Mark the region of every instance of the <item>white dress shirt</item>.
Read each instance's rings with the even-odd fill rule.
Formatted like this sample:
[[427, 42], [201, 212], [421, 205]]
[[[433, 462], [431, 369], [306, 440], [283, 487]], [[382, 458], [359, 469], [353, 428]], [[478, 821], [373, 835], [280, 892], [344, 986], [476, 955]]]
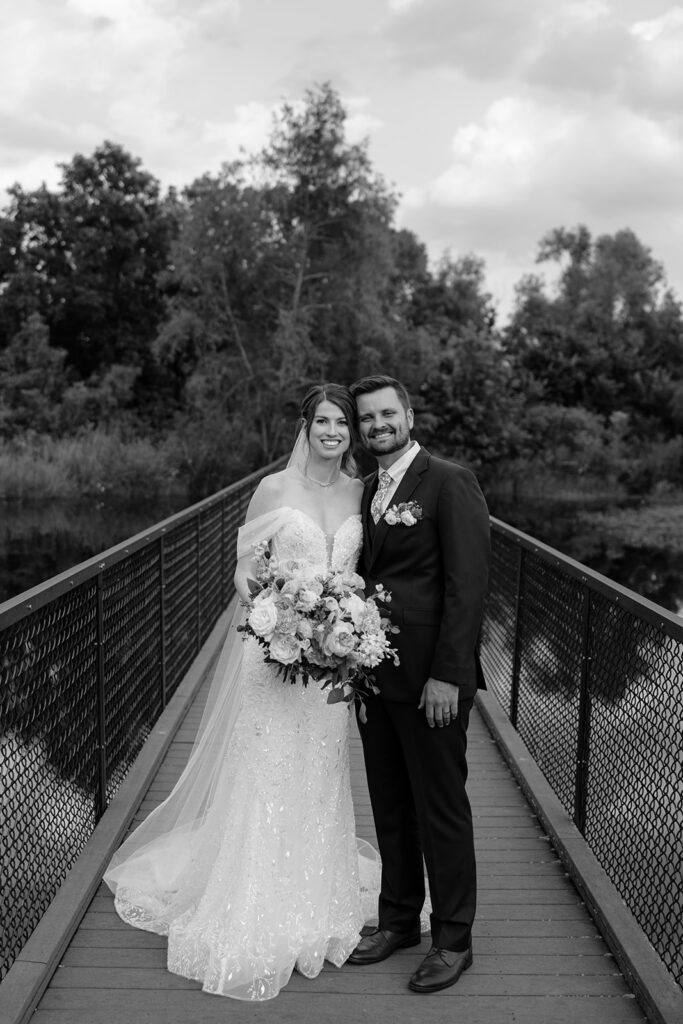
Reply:
[[385, 494], [380, 506], [380, 514], [383, 514], [390, 505], [392, 498], [410, 465], [420, 450], [420, 446], [418, 442], [413, 440], [410, 446], [404, 454], [389, 467], [385, 470], [380, 469], [380, 472], [388, 472], [392, 479], [392, 481]]

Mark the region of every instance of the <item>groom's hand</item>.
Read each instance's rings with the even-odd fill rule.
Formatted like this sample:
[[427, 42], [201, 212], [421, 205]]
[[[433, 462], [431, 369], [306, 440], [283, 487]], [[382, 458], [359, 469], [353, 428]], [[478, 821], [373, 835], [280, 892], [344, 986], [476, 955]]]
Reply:
[[430, 677], [423, 689], [418, 709], [424, 708], [428, 724], [432, 728], [436, 726], [440, 728], [448, 725], [457, 717], [458, 707], [459, 690], [457, 686], [448, 682]]

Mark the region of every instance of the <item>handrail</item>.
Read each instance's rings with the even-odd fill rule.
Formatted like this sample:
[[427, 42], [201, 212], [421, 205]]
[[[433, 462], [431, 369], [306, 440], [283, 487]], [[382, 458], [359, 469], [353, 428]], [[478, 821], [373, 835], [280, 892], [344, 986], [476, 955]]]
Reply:
[[279, 459], [268, 466], [251, 474], [196, 503], [185, 508], [148, 528], [34, 587], [0, 603], [0, 631], [61, 595], [68, 592], [80, 583], [97, 575], [99, 571], [111, 567], [160, 538], [189, 520], [195, 521], [198, 513], [207, 511], [224, 502], [236, 493], [251, 492], [262, 477], [282, 465], [285, 460]]
[[[0, 952], [0, 980], [39, 920], [232, 593], [236, 532], [255, 484], [281, 460], [0, 606], [0, 783], [4, 818], [0, 844], [6, 938]], [[493, 554], [490, 592], [482, 634], [482, 656], [489, 685], [561, 801], [678, 984], [683, 974], [683, 921], [677, 909], [683, 896], [679, 865], [683, 860], [683, 824], [680, 802], [680, 735], [683, 700], [683, 623], [678, 617], [518, 530], [492, 518]]]
[[89, 838], [170, 697], [174, 693], [232, 595], [237, 531], [259, 478], [282, 465], [281, 459], [44, 583], [0, 605], [0, 797], [4, 824], [0, 833], [0, 875], [3, 879], [3, 935], [0, 945], [0, 980], [4, 977]]
[[683, 981], [683, 920], [679, 910], [683, 896], [683, 808], [681, 804], [680, 752], [683, 699], [683, 621], [674, 614], [503, 522], [492, 518], [492, 572], [482, 638], [482, 656], [487, 682], [583, 837], [679, 986]]
[[561, 566], [566, 575], [586, 583], [596, 592], [613, 598], [625, 608], [637, 613], [639, 617], [658, 626], [677, 639], [683, 639], [683, 618], [671, 611], [568, 556], [563, 554], [556, 549], [492, 516], [490, 520], [493, 533], [507, 538], [521, 548], [530, 552], [554, 566]]

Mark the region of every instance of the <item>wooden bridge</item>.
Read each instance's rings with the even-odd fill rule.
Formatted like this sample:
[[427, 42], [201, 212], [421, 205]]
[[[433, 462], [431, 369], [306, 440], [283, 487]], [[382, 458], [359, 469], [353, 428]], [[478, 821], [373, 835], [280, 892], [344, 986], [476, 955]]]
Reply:
[[[229, 608], [201, 633], [202, 589], [179, 582], [184, 627], [163, 587], [176, 573], [163, 565], [164, 550], [175, 544], [163, 523], [156, 534], [134, 539], [51, 584], [54, 594], [30, 593], [0, 610], [0, 642], [5, 629], [3, 692], [9, 693], [7, 721], [17, 730], [14, 702], [25, 718], [30, 702], [13, 680], [28, 677], [44, 698], [46, 678], [53, 693], [60, 679], [55, 648], [63, 632], [69, 652], [81, 643], [72, 621], [88, 616], [75, 608], [75, 589], [94, 578], [96, 654], [84, 642], [82, 657], [95, 667], [101, 693], [107, 695], [107, 678], [131, 680], [126, 707], [136, 695], [147, 670], [136, 652], [149, 646], [149, 637], [131, 638], [141, 616], [134, 610], [123, 641], [108, 626], [106, 571], [112, 573], [111, 609], [119, 608], [121, 579], [131, 593], [131, 576], [147, 579], [152, 563], [161, 583], [160, 630], [177, 644], [183, 628], [196, 619], [198, 642], [191, 656], [164, 646], [161, 659], [162, 704], [126, 772], [111, 785], [101, 745], [97, 749], [102, 776], [95, 801], [103, 810], [83, 848], [0, 983], [0, 1021], [5, 1024], [199, 1024], [214, 1021], [342, 1022], [369, 1021], [396, 1024], [466, 1020], [471, 1024], [638, 1024], [682, 1024], [683, 992], [581, 833], [597, 832], [581, 781], [586, 774], [580, 738], [575, 806], [571, 814], [560, 785], [551, 786], [554, 762], [563, 756], [560, 746], [552, 750], [553, 763], [545, 765], [546, 745], [532, 755], [509, 717], [524, 726], [528, 696], [523, 685], [535, 664], [563, 682], [552, 631], [561, 634], [572, 608], [553, 623], [553, 606], [548, 602], [547, 633], [541, 646], [534, 626], [532, 661], [527, 662], [525, 634], [534, 612], [534, 576], [525, 592], [519, 564], [512, 575], [517, 580], [512, 627], [499, 609], [492, 609], [483, 652], [495, 684], [477, 699], [469, 734], [469, 790], [474, 817], [479, 879], [479, 905], [474, 932], [474, 965], [453, 988], [428, 996], [410, 993], [406, 981], [429, 946], [429, 939], [370, 968], [327, 966], [315, 981], [296, 974], [276, 999], [265, 1003], [247, 1003], [204, 994], [198, 984], [166, 972], [164, 938], [125, 926], [114, 912], [112, 896], [101, 881], [103, 870], [126, 833], [168, 794], [186, 762], [201, 713], [209, 676], [228, 624]], [[354, 733], [352, 767], [357, 829], [360, 836], [375, 841], [358, 737]], [[562, 570], [579, 581], [578, 634], [586, 644], [598, 632], [600, 610], [585, 599], [587, 569], [568, 565]], [[187, 517], [178, 523], [177, 557], [202, 574], [201, 527], [187, 526]], [[593, 679], [584, 665], [595, 659], [584, 651], [578, 662], [582, 693], [604, 696], [597, 673]], [[667, 839], [675, 854], [680, 845], [680, 812], [667, 801]], [[17, 845], [21, 852], [2, 873], [8, 890], [23, 858], [39, 870], [34, 850]], [[526, 538], [520, 548], [556, 570], [560, 556]], [[7, 786], [2, 854], [20, 816]], [[678, 917], [662, 923], [667, 935], [680, 927], [680, 863], [671, 865]], [[680, 639], [683, 628], [658, 608], [656, 629]], [[49, 749], [56, 758], [76, 712], [60, 706], [62, 742]], [[149, 608], [150, 588], [141, 583], [127, 602]], [[115, 716], [109, 729], [108, 749], [113, 750], [121, 704], [109, 698]], [[225, 535], [210, 532], [225, 564], [230, 564]], [[38, 656], [39, 639], [48, 632], [50, 649], [43, 667]], [[681, 646], [674, 650], [674, 684], [680, 687]], [[639, 598], [620, 590], [616, 596], [620, 609]], [[512, 711], [499, 699], [512, 679]], [[69, 630], [56, 602], [68, 599]], [[680, 756], [680, 725], [674, 726], [674, 757]], [[612, 585], [598, 577], [588, 582], [595, 592]], [[505, 592], [505, 571], [496, 569], [499, 596]], [[127, 654], [107, 661], [107, 644]], [[188, 594], [196, 594], [196, 617], [188, 613]], [[504, 651], [511, 671], [499, 667], [497, 651]], [[621, 654], [629, 648], [627, 633], [620, 631]], [[638, 730], [632, 729], [628, 742], [637, 749]], [[637, 646], [641, 680], [644, 641]], [[656, 649], [660, 676], [664, 673], [660, 644]], [[562, 712], [575, 700], [562, 693]], [[151, 545], [159, 540], [159, 558], [152, 558]], [[56, 628], [35, 625], [39, 615]], [[620, 821], [631, 813], [622, 801]], [[241, 514], [231, 497], [231, 517]], [[651, 614], [640, 600], [638, 615]], [[668, 746], [664, 729], [656, 743]], [[174, 663], [184, 666], [174, 682]]]

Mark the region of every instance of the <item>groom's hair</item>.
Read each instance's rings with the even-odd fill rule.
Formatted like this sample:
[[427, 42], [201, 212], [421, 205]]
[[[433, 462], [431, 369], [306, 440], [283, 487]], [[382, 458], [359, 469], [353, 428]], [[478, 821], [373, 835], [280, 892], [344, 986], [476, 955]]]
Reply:
[[411, 408], [411, 403], [409, 394], [405, 386], [396, 379], [386, 375], [372, 375], [361, 378], [349, 386], [354, 399], [357, 399], [359, 395], [369, 394], [387, 387], [393, 388], [396, 392], [401, 404], [405, 410]]

